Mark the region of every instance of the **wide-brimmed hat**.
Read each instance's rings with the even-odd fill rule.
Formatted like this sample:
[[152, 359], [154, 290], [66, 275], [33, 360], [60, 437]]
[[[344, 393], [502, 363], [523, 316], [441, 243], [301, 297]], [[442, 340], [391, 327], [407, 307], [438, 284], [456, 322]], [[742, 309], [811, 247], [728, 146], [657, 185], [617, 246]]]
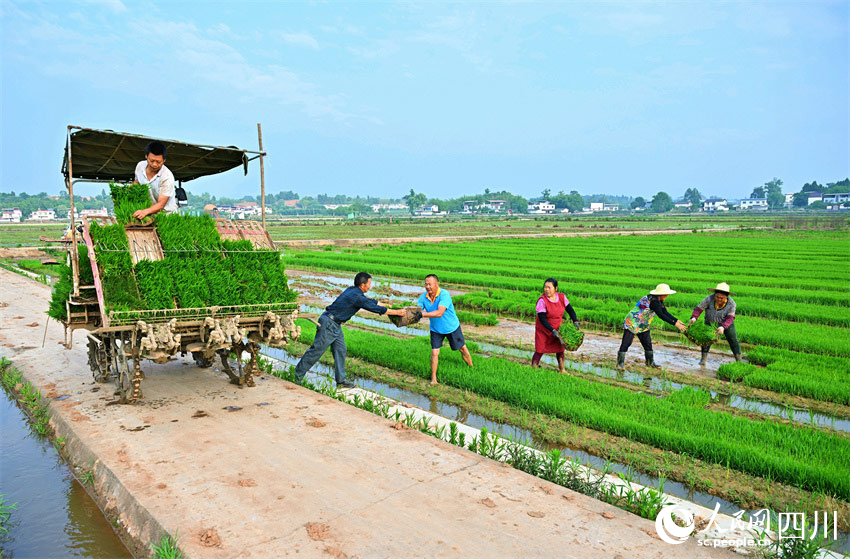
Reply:
[[665, 283], [662, 283], [657, 285], [657, 286], [654, 290], [650, 291], [650, 295], [666, 295], [675, 294], [677, 291], [672, 290], [669, 285]]
[[729, 295], [735, 295], [735, 293], [731, 292], [730, 287], [727, 283], [721, 282], [714, 288], [709, 288], [708, 291], [715, 293], [719, 291], [726, 293]]

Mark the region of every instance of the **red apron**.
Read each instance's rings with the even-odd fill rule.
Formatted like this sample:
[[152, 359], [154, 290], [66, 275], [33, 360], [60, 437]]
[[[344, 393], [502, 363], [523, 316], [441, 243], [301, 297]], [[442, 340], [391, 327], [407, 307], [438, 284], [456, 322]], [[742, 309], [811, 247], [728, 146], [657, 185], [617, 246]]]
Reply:
[[[554, 337], [541, 323], [538, 316], [535, 321], [535, 352], [542, 353], [559, 353], [564, 351], [564, 347]], [[545, 295], [540, 298], [545, 302], [547, 322], [556, 330], [560, 327], [566, 309], [565, 296], [561, 293], [557, 293], [557, 302], [550, 301]]]

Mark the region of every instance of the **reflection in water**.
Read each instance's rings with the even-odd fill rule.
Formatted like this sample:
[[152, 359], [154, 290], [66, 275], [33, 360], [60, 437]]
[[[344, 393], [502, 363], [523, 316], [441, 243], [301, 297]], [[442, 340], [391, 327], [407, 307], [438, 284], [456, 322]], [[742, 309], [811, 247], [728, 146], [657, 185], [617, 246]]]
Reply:
[[0, 543], [0, 556], [23, 557], [51, 557], [128, 558], [132, 557], [115, 534], [101, 511], [76, 479], [48, 441], [33, 434], [23, 413], [4, 391], [0, 391], [0, 423], [3, 427], [0, 443], [0, 471], [3, 475], [0, 489], [8, 503], [19, 503], [12, 513], [10, 530], [6, 543]]

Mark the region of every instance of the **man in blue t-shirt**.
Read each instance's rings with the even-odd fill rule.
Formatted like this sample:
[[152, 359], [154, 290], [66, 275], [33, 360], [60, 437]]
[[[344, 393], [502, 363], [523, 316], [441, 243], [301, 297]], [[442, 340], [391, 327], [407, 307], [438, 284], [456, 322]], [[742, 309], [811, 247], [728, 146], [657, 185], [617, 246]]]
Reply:
[[431, 356], [431, 385], [437, 385], [437, 372], [440, 349], [445, 338], [449, 338], [449, 344], [452, 350], [461, 352], [462, 358], [469, 366], [473, 367], [471, 356], [465, 342], [450, 294], [446, 291], [440, 289], [438, 278], [435, 274], [429, 274], [425, 279], [426, 293], [422, 294], [418, 300], [418, 304], [423, 310], [422, 316], [429, 319], [430, 324]]

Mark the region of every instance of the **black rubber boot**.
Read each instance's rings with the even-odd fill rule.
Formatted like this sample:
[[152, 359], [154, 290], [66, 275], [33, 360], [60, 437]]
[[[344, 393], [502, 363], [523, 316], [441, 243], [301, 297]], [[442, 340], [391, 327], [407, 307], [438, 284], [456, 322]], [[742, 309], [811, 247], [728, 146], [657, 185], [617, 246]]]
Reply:
[[701, 358], [699, 362], [699, 366], [704, 367], [706, 366], [707, 357], [709, 352], [705, 349], [701, 349]]
[[618, 352], [617, 361], [617, 368], [621, 370], [625, 369], [625, 360], [626, 352]]
[[659, 366], [654, 362], [653, 351], [645, 351], [646, 364], [648, 367], [655, 368], [660, 368], [660, 366]]

